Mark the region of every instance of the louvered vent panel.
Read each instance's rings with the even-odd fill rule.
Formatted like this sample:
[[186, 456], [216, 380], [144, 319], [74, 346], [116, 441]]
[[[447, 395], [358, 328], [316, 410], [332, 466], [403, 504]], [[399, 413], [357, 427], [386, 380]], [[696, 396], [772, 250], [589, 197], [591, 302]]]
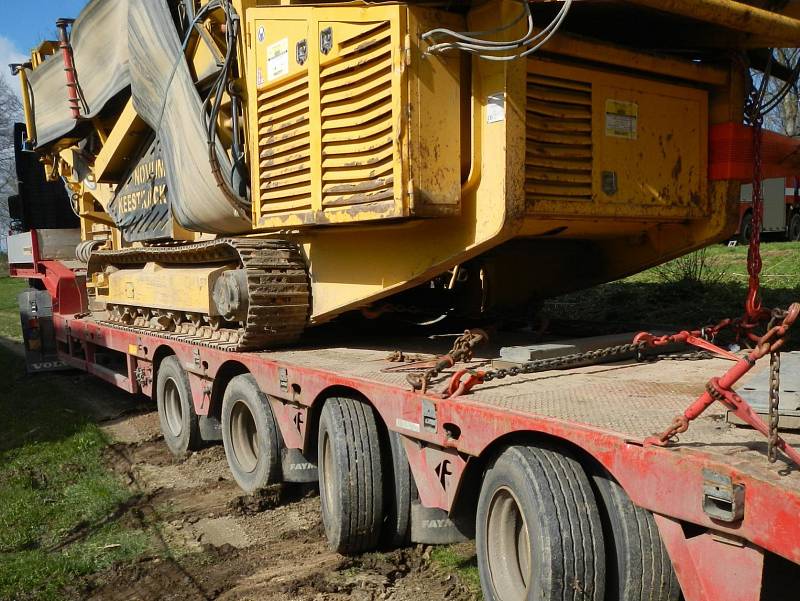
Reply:
[[321, 109], [322, 189], [322, 207], [338, 207], [392, 199], [394, 195], [394, 142], [392, 112], [392, 46], [389, 22], [367, 24], [357, 35], [340, 42], [338, 60], [322, 66], [320, 74]]
[[529, 70], [527, 77], [526, 146], [526, 173], [525, 192], [528, 203], [539, 201], [590, 201], [592, 197], [592, 91], [590, 83], [557, 78], [540, 75]]
[[259, 180], [262, 215], [289, 213], [310, 209], [312, 204], [311, 161], [309, 110], [309, 95], [308, 78], [304, 75], [258, 95], [258, 116], [260, 176]]

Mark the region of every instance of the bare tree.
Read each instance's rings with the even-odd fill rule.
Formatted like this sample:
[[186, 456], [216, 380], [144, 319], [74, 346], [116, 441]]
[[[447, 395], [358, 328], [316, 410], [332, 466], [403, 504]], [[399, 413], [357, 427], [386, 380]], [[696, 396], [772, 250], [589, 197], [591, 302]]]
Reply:
[[[765, 117], [766, 128], [790, 136], [800, 136], [800, 91], [796, 82], [791, 85], [786, 95], [778, 106]], [[790, 48], [781, 48], [774, 51], [775, 59], [780, 63], [790, 68], [800, 60], [800, 49]], [[785, 86], [785, 82], [773, 78], [770, 84], [770, 92], [774, 93]]]
[[19, 98], [12, 88], [7, 79], [0, 77], [0, 236], [4, 239], [9, 229], [10, 221], [7, 199], [16, 192], [16, 174], [14, 156], [13, 126], [21, 117], [21, 103]]

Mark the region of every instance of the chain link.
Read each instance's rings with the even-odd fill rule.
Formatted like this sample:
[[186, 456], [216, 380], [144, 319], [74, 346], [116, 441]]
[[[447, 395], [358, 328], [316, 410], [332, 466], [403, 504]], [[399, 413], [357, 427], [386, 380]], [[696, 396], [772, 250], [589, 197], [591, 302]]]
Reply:
[[571, 367], [581, 364], [594, 363], [615, 359], [620, 360], [633, 355], [638, 359], [642, 359], [642, 352], [647, 345], [646, 343], [632, 343], [552, 358], [535, 360], [511, 367], [472, 373], [481, 377], [482, 381], [487, 382], [515, 376]]
[[749, 282], [746, 306], [746, 314], [750, 321], [754, 322], [761, 319], [760, 276], [762, 265], [762, 260], [760, 252], [760, 242], [763, 219], [763, 201], [762, 178], [763, 171], [761, 150], [763, 118], [759, 110], [754, 109], [751, 117], [753, 132], [753, 160], [752, 201], [752, 218], [747, 263]]
[[768, 407], [768, 424], [769, 428], [768, 445], [768, 459], [770, 463], [776, 463], [779, 438], [779, 434], [780, 370], [780, 353], [774, 351], [770, 356], [769, 390]]
[[436, 359], [436, 364], [423, 372], [410, 373], [405, 377], [414, 390], [427, 391], [428, 387], [434, 378], [438, 376], [442, 371], [460, 362], [467, 362], [471, 360], [474, 347], [488, 340], [488, 335], [483, 330], [477, 329], [467, 330], [456, 339], [451, 350], [445, 355]]
[[697, 361], [711, 359], [715, 357], [715, 355], [708, 351], [695, 351], [697, 352], [692, 352], [657, 355], [649, 356], [646, 358], [661, 361]]
[[[524, 375], [579, 366], [585, 366], [634, 358], [640, 362], [653, 360], [694, 361], [709, 359], [714, 357], [713, 353], [703, 351], [683, 353], [645, 354], [644, 350], [652, 347], [645, 341], [603, 348], [551, 358], [539, 359], [506, 368], [483, 370], [467, 369], [466, 373], [480, 378], [481, 382], [486, 382]], [[450, 367], [451, 363], [441, 362], [440, 364], [423, 372], [410, 373], [407, 377], [415, 390], [426, 390], [434, 378], [445, 368]], [[465, 360], [467, 356], [471, 356], [471, 348], [464, 349], [468, 352], [459, 352], [455, 350], [463, 343], [464, 336], [456, 344], [450, 354], [444, 357], [453, 357], [457, 362]]]

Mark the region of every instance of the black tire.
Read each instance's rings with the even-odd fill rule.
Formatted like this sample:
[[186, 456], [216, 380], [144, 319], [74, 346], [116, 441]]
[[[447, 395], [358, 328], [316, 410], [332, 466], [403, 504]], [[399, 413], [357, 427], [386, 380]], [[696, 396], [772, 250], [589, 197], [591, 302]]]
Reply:
[[744, 244], [749, 243], [752, 232], [752, 214], [748, 213], [743, 216], [741, 221], [739, 230], [738, 239], [739, 243]]
[[281, 450], [283, 442], [267, 396], [260, 389], [254, 378], [249, 373], [232, 378], [224, 392], [222, 408], [222, 430], [223, 444], [230, 471], [238, 485], [247, 493], [252, 493], [281, 480]]
[[592, 482], [594, 486], [602, 520], [607, 563], [606, 601], [678, 601], [681, 591], [669, 556], [662, 542], [654, 519], [650, 512], [634, 505], [624, 490], [600, 465], [592, 468]]
[[383, 545], [394, 548], [406, 545], [410, 539], [410, 526], [411, 502], [418, 497], [406, 453], [400, 436], [397, 432], [388, 431], [389, 449], [385, 454], [387, 461], [384, 469], [386, 516], [383, 526], [381, 541]]
[[320, 418], [318, 442], [318, 458], [319, 480], [323, 524], [331, 549], [343, 554], [353, 554], [373, 549], [378, 545], [383, 521], [383, 480], [381, 460], [381, 448], [375, 413], [369, 405], [359, 400], [348, 398], [330, 398], [324, 404]]
[[791, 241], [800, 241], [800, 213], [794, 213], [790, 219], [788, 231], [788, 239]]
[[509, 446], [498, 455], [485, 473], [477, 508], [476, 539], [479, 569], [485, 601], [603, 601], [605, 588], [605, 557], [601, 521], [589, 480], [578, 462], [555, 447], [544, 444], [539, 446]]
[[181, 366], [177, 357], [169, 356], [162, 361], [159, 367], [156, 386], [156, 398], [161, 430], [165, 441], [171, 452], [177, 457], [183, 457], [189, 452], [199, 450], [202, 446], [203, 442], [200, 434], [199, 419], [194, 409], [191, 390], [187, 374]]

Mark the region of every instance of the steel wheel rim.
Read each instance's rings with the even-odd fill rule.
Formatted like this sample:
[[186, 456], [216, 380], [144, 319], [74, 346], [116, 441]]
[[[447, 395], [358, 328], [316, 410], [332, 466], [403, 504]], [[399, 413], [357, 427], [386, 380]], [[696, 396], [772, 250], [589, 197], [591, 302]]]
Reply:
[[244, 471], [249, 473], [254, 471], [258, 463], [259, 458], [258, 435], [258, 428], [252, 413], [244, 401], [240, 400], [235, 403], [231, 411], [231, 421], [230, 432], [233, 450], [234, 454], [239, 465]]
[[334, 470], [330, 437], [326, 430], [323, 435], [323, 439], [321, 447], [321, 465], [322, 469], [320, 473], [322, 494], [325, 505], [329, 512], [333, 509], [333, 492], [331, 484], [334, 480], [333, 470]]
[[485, 528], [488, 567], [496, 598], [500, 601], [525, 601], [531, 584], [530, 578], [532, 555], [527, 525], [517, 500], [512, 491], [506, 487], [499, 487], [493, 494], [489, 507]]
[[166, 380], [164, 391], [164, 406], [165, 420], [170, 433], [175, 437], [180, 436], [183, 429], [183, 406], [177, 384], [171, 377]]

